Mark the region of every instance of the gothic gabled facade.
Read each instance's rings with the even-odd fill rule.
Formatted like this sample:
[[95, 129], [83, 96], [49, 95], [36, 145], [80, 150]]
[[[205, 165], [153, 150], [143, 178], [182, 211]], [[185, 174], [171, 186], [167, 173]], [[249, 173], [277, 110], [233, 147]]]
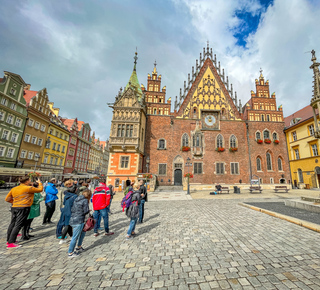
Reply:
[[111, 107], [113, 110], [113, 116], [111, 126], [109, 144], [109, 149], [108, 182], [110, 182], [118, 187], [121, 181], [128, 179], [135, 179], [138, 173], [142, 171], [142, 163], [145, 150], [146, 115], [146, 109], [144, 95], [141, 89], [136, 72], [137, 54], [136, 52], [133, 72], [123, 92], [120, 91], [114, 103]]
[[[229, 184], [242, 183], [250, 183], [251, 179], [259, 179], [263, 183], [285, 183], [289, 181], [289, 171], [287, 154], [283, 130], [284, 126], [282, 108], [277, 109], [275, 95], [269, 93], [269, 82], [265, 82], [262, 72], [256, 83], [256, 93], [252, 92], [250, 100], [243, 107], [224, 72], [212, 51], [207, 47], [196, 62], [196, 66], [188, 76], [188, 81], [184, 83], [184, 88], [180, 90], [180, 96], [175, 98], [174, 111], [171, 111], [171, 97], [166, 101], [166, 87], [161, 87], [161, 75], [159, 75], [155, 64], [152, 74], [148, 75], [147, 86], [141, 85], [141, 93], [145, 95], [146, 110], [144, 110], [144, 102], [140, 102], [141, 108], [137, 118], [141, 120], [146, 118], [146, 137], [144, 151], [140, 151], [140, 157], [139, 162], [143, 161], [141, 167], [130, 175], [119, 176], [119, 182], [127, 178], [134, 179], [133, 175], [142, 172], [149, 172], [156, 176], [159, 185], [182, 185], [183, 177], [186, 173], [193, 173], [192, 183], [203, 184], [224, 183]], [[114, 111], [110, 139], [112, 150], [118, 150], [122, 154], [130, 148], [126, 145], [131, 140], [126, 136], [128, 113], [133, 109], [130, 102], [124, 103], [126, 95], [130, 93], [128, 89], [123, 93], [119, 94], [114, 105]], [[114, 162], [113, 172], [109, 177], [120, 172]], [[110, 169], [112, 169], [112, 157], [110, 152]], [[138, 90], [136, 85], [131, 94]], [[122, 163], [117, 159], [118, 164]]]

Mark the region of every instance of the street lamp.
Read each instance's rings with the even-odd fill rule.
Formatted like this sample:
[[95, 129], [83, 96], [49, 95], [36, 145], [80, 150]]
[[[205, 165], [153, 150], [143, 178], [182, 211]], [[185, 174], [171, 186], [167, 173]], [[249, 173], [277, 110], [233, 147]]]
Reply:
[[187, 184], [187, 194], [190, 195], [190, 190], [189, 177], [190, 179], [189, 174], [190, 172], [189, 167], [192, 166], [191, 160], [188, 156], [185, 166], [188, 167], [188, 171]]
[[150, 158], [148, 155], [146, 158], [146, 161], [147, 173], [149, 173], [149, 168]]
[[39, 153], [35, 153], [35, 157], [34, 158], [36, 162], [35, 164], [34, 171], [35, 173], [36, 169], [37, 163], [40, 157], [40, 154]]
[[320, 64], [316, 62], [317, 58], [316, 60], [315, 52], [313, 49], [311, 52], [312, 56], [311, 61], [313, 62], [311, 66], [310, 65], [310, 69], [313, 69], [314, 77], [314, 82], [313, 80], [314, 85], [313, 90], [313, 97], [312, 97], [310, 106], [313, 108], [313, 112], [315, 128], [314, 137], [320, 139], [320, 135], [319, 124], [317, 118], [316, 109], [318, 109], [318, 115], [320, 112], [320, 81], [319, 66]]

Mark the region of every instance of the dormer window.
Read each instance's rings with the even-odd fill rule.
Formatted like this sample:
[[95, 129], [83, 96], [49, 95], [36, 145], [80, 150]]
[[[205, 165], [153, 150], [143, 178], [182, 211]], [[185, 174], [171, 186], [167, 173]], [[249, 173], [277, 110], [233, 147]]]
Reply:
[[164, 139], [159, 139], [158, 142], [158, 148], [156, 149], [162, 149], [162, 150], [166, 149], [166, 140]]

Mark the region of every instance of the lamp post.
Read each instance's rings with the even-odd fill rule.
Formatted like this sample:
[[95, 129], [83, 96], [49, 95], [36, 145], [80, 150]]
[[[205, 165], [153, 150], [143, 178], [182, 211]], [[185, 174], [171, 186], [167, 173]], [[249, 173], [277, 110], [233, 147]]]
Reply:
[[187, 184], [187, 194], [190, 195], [190, 190], [189, 177], [190, 179], [189, 175], [190, 171], [189, 173], [189, 167], [192, 166], [191, 160], [188, 156], [185, 166], [188, 167], [188, 171]]
[[317, 61], [314, 50], [311, 51], [312, 56], [311, 60], [312, 62], [312, 66], [311, 64], [310, 69], [313, 69], [314, 77], [313, 75], [314, 79], [313, 84], [314, 82], [313, 91], [313, 96], [311, 100], [310, 106], [313, 108], [313, 112], [315, 128], [314, 137], [320, 139], [320, 133], [319, 124], [317, 118], [316, 109], [318, 109], [318, 115], [320, 112], [320, 80], [319, 65], [320, 65]]
[[149, 173], [149, 168], [150, 158], [148, 155], [146, 158], [146, 161], [147, 173]]
[[34, 171], [35, 173], [36, 169], [37, 163], [40, 157], [40, 154], [36, 153], [34, 158], [36, 162], [35, 164]]

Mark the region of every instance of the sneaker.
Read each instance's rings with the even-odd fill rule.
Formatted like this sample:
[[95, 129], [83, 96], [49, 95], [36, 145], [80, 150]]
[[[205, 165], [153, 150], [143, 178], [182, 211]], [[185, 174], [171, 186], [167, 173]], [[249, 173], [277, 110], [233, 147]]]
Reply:
[[17, 237], [21, 237], [23, 235], [19, 233], [17, 236]]
[[115, 233], [113, 232], [109, 232], [104, 234], [107, 236], [112, 235]]
[[[61, 239], [62, 239], [62, 236], [60, 236], [56, 238]], [[67, 236], [64, 238], [67, 239]]]
[[82, 247], [77, 247], [76, 250], [78, 253], [81, 253], [86, 250], [81, 246]]
[[94, 237], [100, 236], [99, 235], [99, 233], [94, 233]]
[[17, 248], [22, 246], [16, 243], [13, 243], [9, 244], [8, 242], [7, 247], [8, 248]]
[[67, 240], [63, 239], [65, 240], [60, 240], [59, 244], [61, 245], [62, 244], [67, 243]]
[[68, 253], [68, 257], [71, 258], [77, 257], [79, 254], [78, 253], [74, 251], [73, 253]]
[[54, 225], [55, 223], [51, 221], [50, 221], [46, 224]]
[[126, 236], [126, 240], [129, 240], [133, 238], [132, 236]]

